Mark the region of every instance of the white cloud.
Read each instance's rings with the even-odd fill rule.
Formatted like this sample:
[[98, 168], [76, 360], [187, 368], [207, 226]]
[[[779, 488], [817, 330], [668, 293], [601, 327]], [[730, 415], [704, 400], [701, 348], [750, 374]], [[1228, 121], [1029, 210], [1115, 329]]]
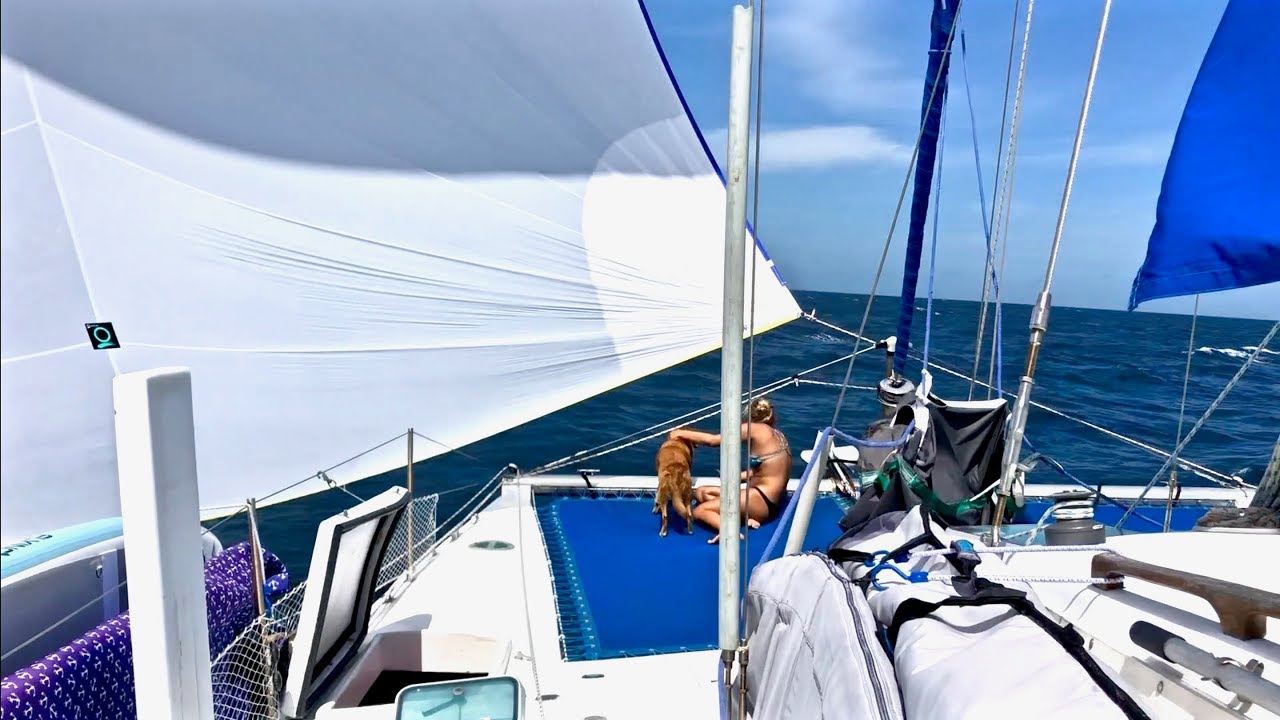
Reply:
[[[824, 125], [763, 131], [761, 141], [760, 160], [762, 172], [806, 170], [888, 163], [904, 167], [910, 155], [910, 148], [890, 138], [878, 130], [866, 125], [846, 125]], [[706, 133], [707, 142], [723, 166], [727, 140], [727, 130], [717, 129]]]
[[872, 26], [882, 4], [865, 0], [789, 0], [768, 15], [765, 47], [766, 61], [776, 58], [794, 70], [798, 87], [806, 94], [832, 110], [846, 112], [859, 109], [911, 107], [919, 103], [919, 80], [910, 80], [904, 74], [896, 61], [876, 48], [876, 38], [884, 32]]

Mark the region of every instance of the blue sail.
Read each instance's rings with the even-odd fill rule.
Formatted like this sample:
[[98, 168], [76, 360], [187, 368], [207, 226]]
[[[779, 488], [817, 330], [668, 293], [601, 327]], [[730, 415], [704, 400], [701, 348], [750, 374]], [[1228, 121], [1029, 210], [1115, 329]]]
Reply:
[[904, 350], [894, 355], [894, 371], [899, 374], [904, 373], [910, 336], [923, 241], [933, 177], [942, 109], [946, 93], [949, 64], [949, 43], [961, 0], [934, 0], [931, 24], [930, 52], [922, 103], [922, 121], [923, 129], [916, 161], [906, 254], [901, 295], [901, 306], [897, 334], [898, 344]]
[[1145, 261], [1135, 277], [1129, 302], [1130, 311], [1144, 301], [1259, 285], [1280, 280], [1280, 140], [1276, 118], [1280, 116], [1280, 48], [1276, 34], [1280, 24], [1280, 3], [1275, 0], [1230, 0], [1196, 78], [1179, 125], [1163, 181]]

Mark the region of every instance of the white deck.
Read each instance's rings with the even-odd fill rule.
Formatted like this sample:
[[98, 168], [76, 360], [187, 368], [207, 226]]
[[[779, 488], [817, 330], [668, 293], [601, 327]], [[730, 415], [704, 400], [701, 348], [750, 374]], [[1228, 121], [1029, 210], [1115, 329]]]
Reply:
[[[470, 645], [473, 657], [493, 658], [479, 663], [485, 672], [515, 676], [527, 692], [526, 717], [539, 717], [537, 697], [544, 696], [545, 718], [717, 718], [717, 650], [568, 663], [562, 657], [553, 579], [532, 499], [533, 487], [585, 487], [580, 476], [542, 477], [505, 482], [498, 497], [439, 546], [435, 555], [420, 560], [416, 577], [398, 584], [376, 607], [366, 648], [382, 634], [406, 627], [425, 630], [423, 646], [434, 643], [460, 659]], [[1217, 534], [1187, 533], [1162, 536], [1137, 536], [1113, 539], [1125, 554], [1280, 591], [1280, 574], [1274, 563], [1258, 559], [1280, 557], [1280, 537], [1221, 535], [1220, 542], [1231, 547], [1225, 559], [1196, 558], [1196, 538]], [[1146, 656], [1127, 642], [1127, 628], [1137, 616], [1118, 594], [1103, 595], [1078, 585], [1037, 585], [1047, 605], [1078, 624], [1084, 633], [1103, 637], [1118, 651]], [[1208, 649], [1244, 660], [1257, 656], [1268, 664], [1268, 678], [1280, 671], [1280, 659], [1271, 640], [1244, 644], [1207, 632], [1203, 636], [1175, 624], [1167, 627]], [[1087, 553], [1015, 555], [1014, 566], [1036, 574], [1087, 575]], [[1202, 619], [1213, 616], [1203, 602], [1134, 580], [1129, 587], [1152, 599]], [[331, 702], [317, 710], [317, 720], [389, 720], [388, 706], [334, 710]], [[653, 489], [653, 477], [594, 476], [591, 485], [603, 489]], [[1239, 492], [1215, 488], [1205, 490], [1203, 500], [1239, 500]], [[480, 541], [505, 541], [515, 549], [483, 549], [470, 546]], [[1167, 557], [1170, 540], [1186, 544], [1177, 563]], [[1035, 486], [1036, 495], [1047, 495], [1070, 486]], [[666, 612], [680, 612], [679, 608], [654, 608], [655, 622]], [[336, 698], [344, 691], [341, 683], [329, 696]], [[1085, 613], [1082, 597], [1094, 605]], [[1269, 626], [1272, 633], [1280, 633], [1274, 619]], [[704, 478], [698, 484], [716, 483], [716, 479]]]
[[[1036, 593], [1048, 609], [1076, 627], [1087, 638], [1096, 639], [1091, 650], [1102, 661], [1123, 672], [1126, 656], [1148, 659], [1158, 668], [1170, 667], [1130, 641], [1129, 629], [1137, 620], [1145, 620], [1170, 631], [1202, 650], [1243, 663], [1256, 658], [1264, 663], [1263, 677], [1280, 684], [1280, 619], [1267, 618], [1267, 638], [1245, 641], [1227, 636], [1221, 631], [1216, 614], [1207, 602], [1195, 596], [1141, 580], [1126, 578], [1124, 589], [1105, 591], [1077, 584], [1057, 583], [1034, 583]], [[1242, 532], [1181, 532], [1138, 534], [1108, 538], [1107, 545], [1127, 557], [1280, 594], [1280, 535]], [[1092, 552], [1015, 553], [1008, 562], [1010, 568], [1031, 575], [1053, 575], [1065, 577], [1089, 577]], [[1188, 685], [1225, 703], [1233, 695], [1183, 669]], [[1249, 717], [1276, 717], [1255, 706]]]
[[[501, 495], [462, 528], [455, 538], [446, 540], [413, 581], [394, 589], [395, 597], [383, 602], [371, 623], [371, 634], [405, 620], [435, 633], [463, 634], [495, 639], [512, 646], [506, 668], [495, 668], [495, 673], [516, 676], [527, 691], [528, 718], [537, 718], [537, 695], [558, 697], [544, 701], [545, 717], [580, 719], [594, 716], [617, 720], [633, 718], [717, 717], [718, 708], [716, 689], [717, 651], [707, 651], [632, 658], [570, 662], [563, 661], [552, 576], [531, 496], [531, 484], [504, 483]], [[389, 718], [385, 710], [370, 708], [332, 713], [334, 718]], [[476, 549], [469, 545], [490, 539], [514, 544], [513, 550]], [[521, 581], [522, 559], [527, 595]], [[600, 678], [583, 678], [589, 674], [600, 674]], [[318, 719], [328, 715], [322, 707]]]

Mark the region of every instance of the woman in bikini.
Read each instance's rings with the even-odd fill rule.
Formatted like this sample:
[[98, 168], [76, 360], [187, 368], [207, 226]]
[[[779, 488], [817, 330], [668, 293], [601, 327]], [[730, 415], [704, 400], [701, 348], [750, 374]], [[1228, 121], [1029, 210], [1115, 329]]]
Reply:
[[[742, 473], [742, 480], [748, 487], [742, 490], [740, 505], [746, 525], [753, 529], [773, 518], [779, 509], [789, 478], [792, 461], [789, 445], [784, 434], [775, 427], [776, 417], [772, 404], [766, 398], [758, 398], [752, 402], [748, 411], [750, 422], [742, 424], [742, 438], [749, 451], [748, 469]], [[693, 510], [694, 517], [718, 532], [709, 542], [713, 544], [719, 541], [720, 507], [720, 487], [699, 487], [695, 493], [696, 504]], [[685, 439], [696, 445], [719, 447], [721, 435], [686, 429], [677, 429], [668, 434], [671, 439]]]

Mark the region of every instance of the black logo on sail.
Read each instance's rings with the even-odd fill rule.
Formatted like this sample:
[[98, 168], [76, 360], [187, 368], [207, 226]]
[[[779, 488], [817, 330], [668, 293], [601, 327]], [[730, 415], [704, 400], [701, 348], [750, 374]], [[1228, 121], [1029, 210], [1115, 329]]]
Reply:
[[111, 322], [105, 323], [86, 323], [85, 327], [90, 339], [91, 345], [93, 349], [100, 350], [119, 349], [120, 345]]

